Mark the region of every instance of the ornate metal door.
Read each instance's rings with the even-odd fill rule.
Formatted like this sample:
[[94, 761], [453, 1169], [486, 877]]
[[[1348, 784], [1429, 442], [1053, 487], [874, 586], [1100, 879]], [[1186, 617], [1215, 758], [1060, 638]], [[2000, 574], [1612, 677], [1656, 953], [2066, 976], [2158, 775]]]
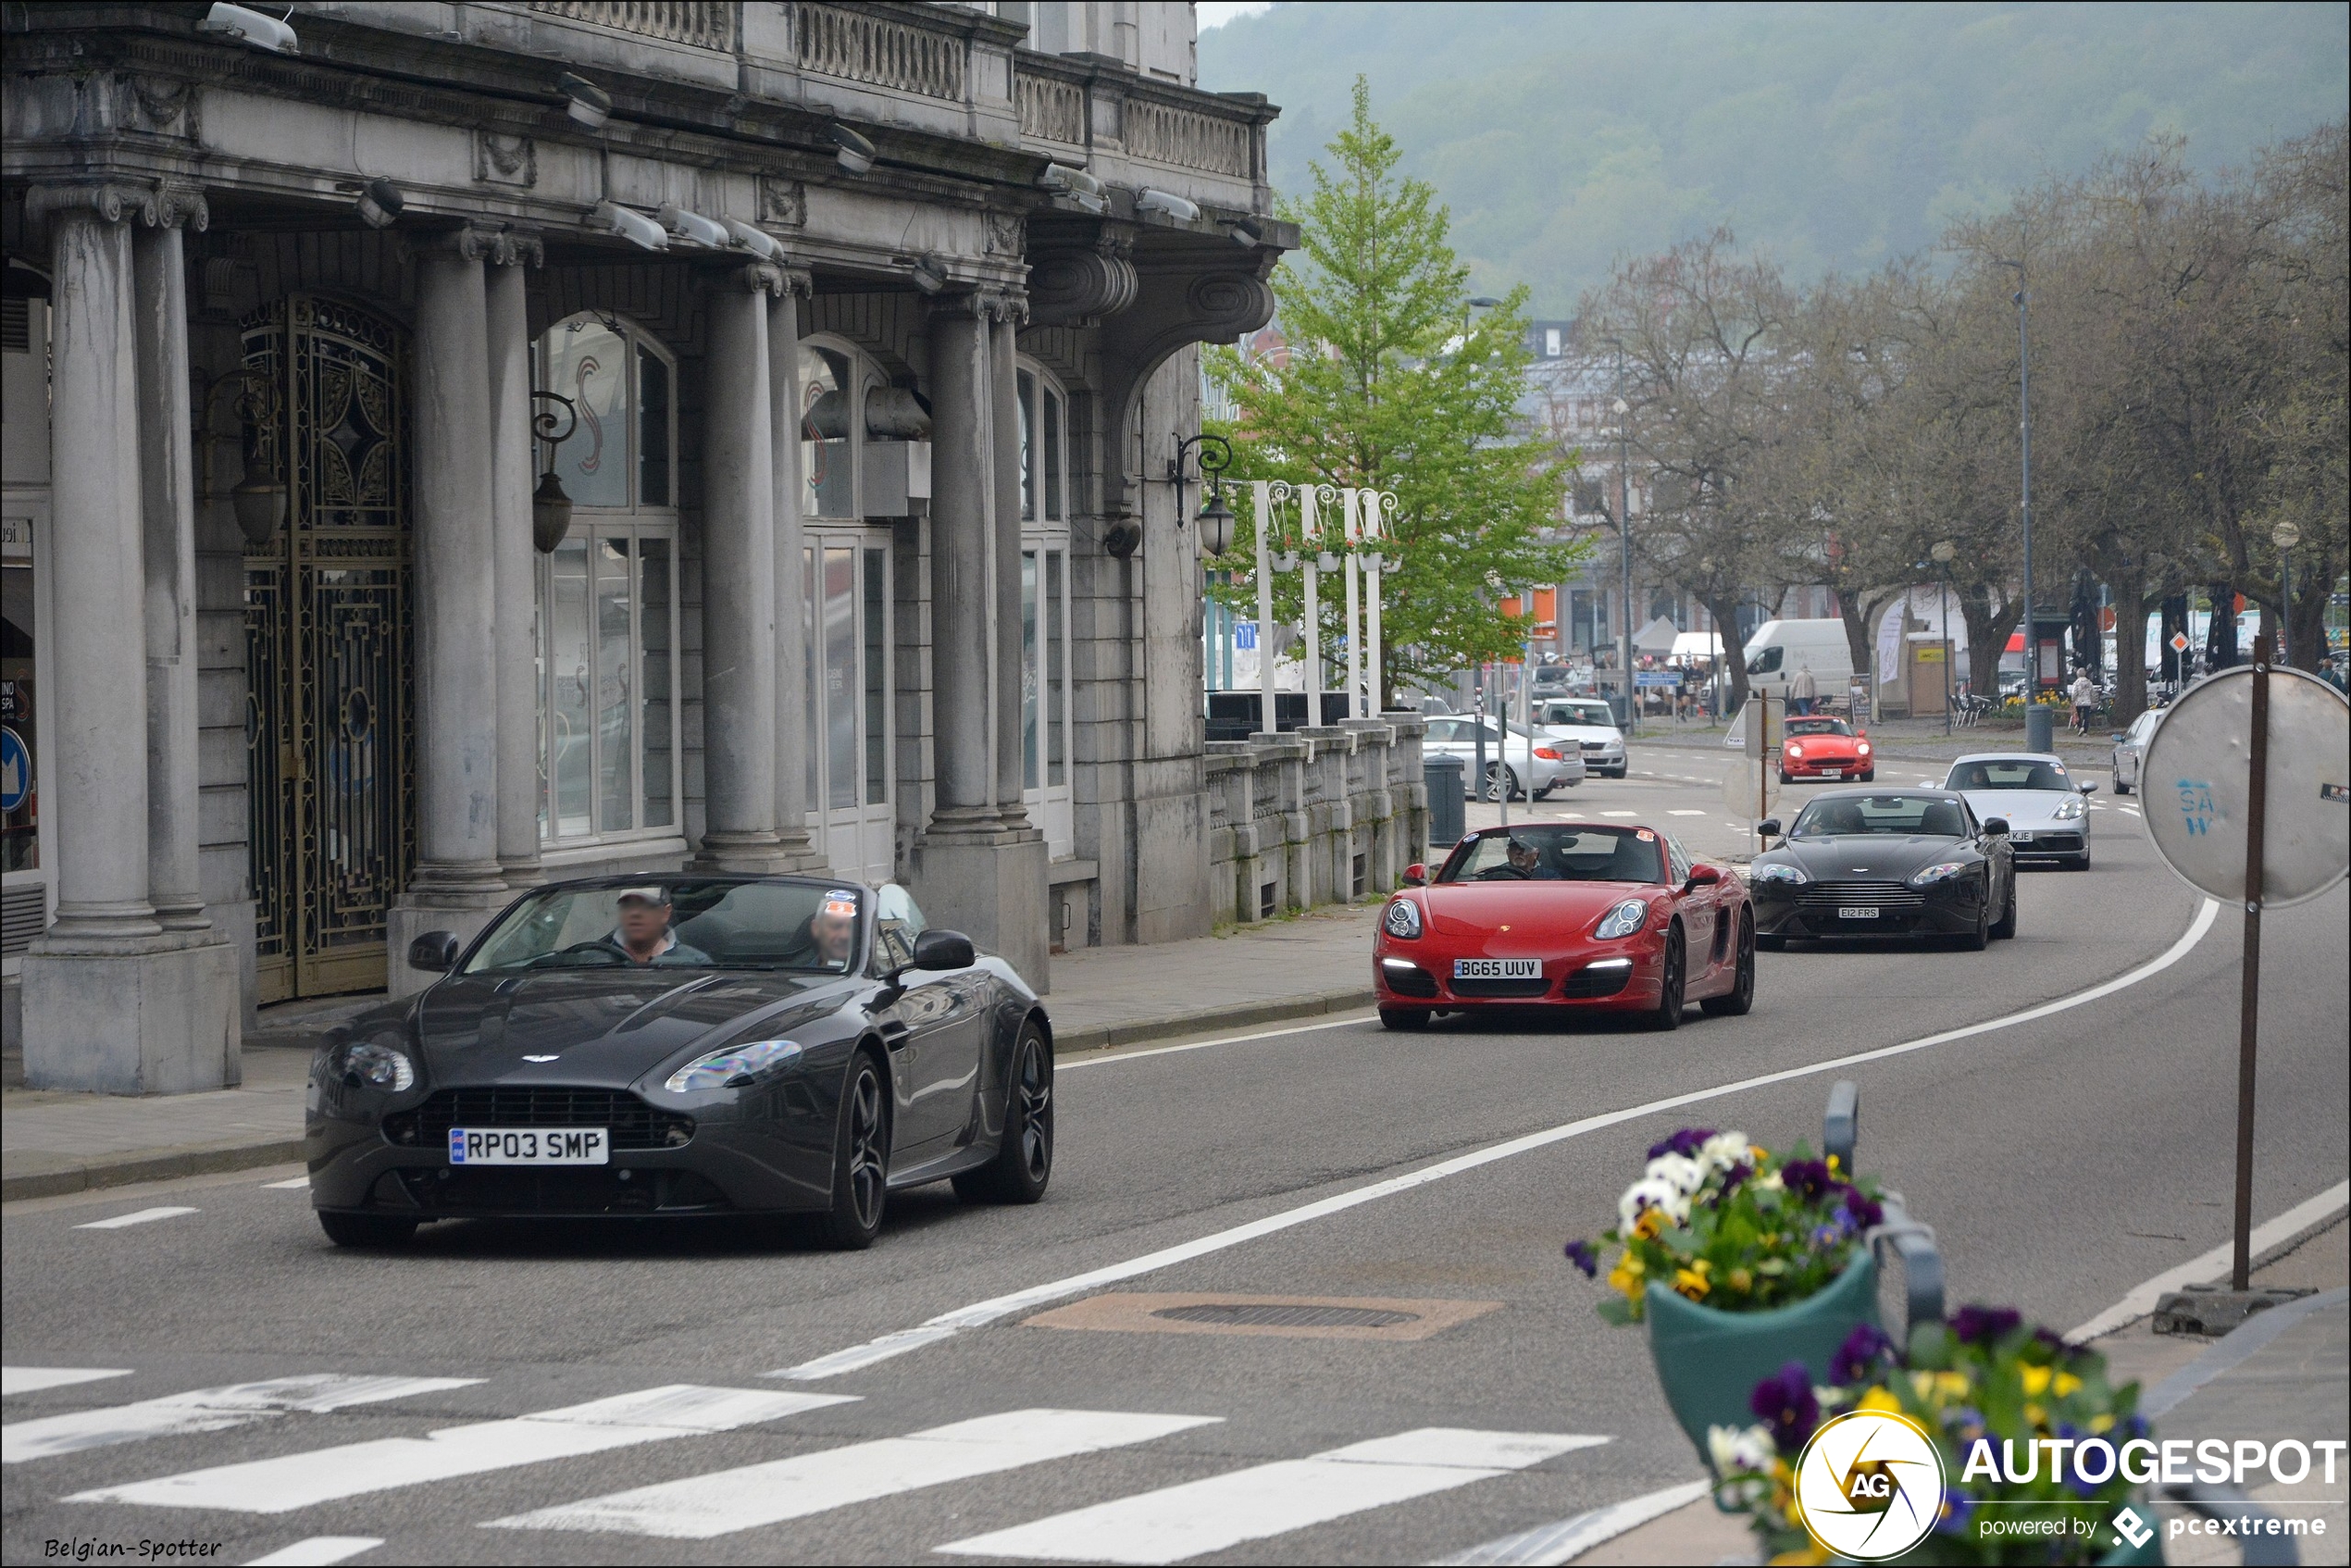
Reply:
[[379, 989], [385, 982], [387, 916], [413, 865], [414, 846], [407, 383], [404, 335], [395, 324], [339, 300], [298, 294], [265, 309], [244, 324], [245, 360], [278, 387], [274, 427], [252, 432], [259, 471], [282, 475], [289, 488], [288, 522], [276, 540], [245, 557], [251, 851], [256, 901], [259, 983], [262, 1001]]

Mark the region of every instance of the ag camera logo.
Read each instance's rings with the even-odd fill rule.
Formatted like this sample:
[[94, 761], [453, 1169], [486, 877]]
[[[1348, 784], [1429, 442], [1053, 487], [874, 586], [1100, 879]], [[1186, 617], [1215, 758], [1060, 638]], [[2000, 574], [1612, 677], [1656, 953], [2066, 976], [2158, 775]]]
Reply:
[[1946, 1480], [1941, 1454], [1923, 1429], [1903, 1414], [1864, 1409], [1835, 1417], [1822, 1425], [1805, 1446], [1796, 1465], [1795, 1492], [1806, 1529], [1825, 1551], [1858, 1562], [1881, 1562], [1907, 1553], [1933, 1530], [1942, 1508]]

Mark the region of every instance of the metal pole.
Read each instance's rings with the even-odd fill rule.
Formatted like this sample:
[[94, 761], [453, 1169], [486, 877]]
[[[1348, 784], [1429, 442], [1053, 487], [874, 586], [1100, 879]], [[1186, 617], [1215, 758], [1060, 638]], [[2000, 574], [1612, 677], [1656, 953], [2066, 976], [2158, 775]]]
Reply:
[[1319, 618], [1319, 570], [1315, 561], [1322, 547], [1322, 526], [1317, 485], [1306, 483], [1300, 490], [1303, 550], [1306, 660], [1304, 683], [1307, 689], [1310, 722], [1321, 723], [1321, 696], [1323, 689]]
[[1471, 788], [1474, 797], [1482, 800], [1486, 790], [1486, 666], [1481, 663], [1476, 668], [1474, 686], [1476, 718], [1474, 729], [1474, 747], [1475, 777]]
[[1943, 647], [1943, 676], [1944, 715], [1947, 737], [1952, 732], [1951, 642], [1948, 627], [1948, 574], [1947, 563], [1942, 575], [1941, 591], [1940, 627]]
[[1340, 492], [1343, 514], [1344, 535], [1348, 547], [1345, 563], [1346, 639], [1349, 717], [1365, 717], [1362, 695], [1362, 641], [1359, 624], [1361, 614], [1361, 572], [1354, 548], [1359, 537], [1358, 507], [1359, 491], [1347, 488]]
[[2249, 1278], [2261, 911], [2264, 876], [2269, 715], [2270, 643], [2265, 634], [2256, 639], [2252, 680], [2245, 912], [2241, 983], [2237, 1133], [2232, 1289], [2247, 1290]]
[[2025, 633], [2028, 713], [2033, 698], [2038, 694], [2040, 678], [2037, 632], [2034, 618], [2034, 600], [2029, 380], [2029, 305], [2021, 262], [2018, 264], [2020, 287], [2014, 298], [2019, 310], [2020, 342], [2021, 471], [2021, 504], [2022, 533], [2022, 606]]
[[2281, 609], [2277, 652], [2277, 663], [2291, 667], [2291, 547], [2281, 550]]
[[1622, 591], [1619, 639], [1621, 651], [1620, 666], [1624, 694], [1624, 732], [1628, 739], [1636, 731], [1637, 711], [1632, 669], [1632, 554], [1629, 528], [1629, 410], [1623, 406], [1623, 364], [1621, 347], [1617, 350], [1615, 369], [1618, 442], [1620, 450], [1618, 514], [1622, 548]]
[[1509, 690], [1507, 684], [1507, 666], [1498, 661], [1495, 666], [1496, 676], [1494, 695], [1498, 711], [1497, 731], [1499, 736], [1498, 771], [1500, 775], [1497, 791], [1499, 803], [1499, 825], [1504, 830], [1508, 829], [1511, 795], [1510, 776], [1511, 770], [1507, 756], [1508, 740]]
[[1258, 652], [1260, 656], [1261, 732], [1270, 737], [1277, 733], [1276, 696], [1273, 635], [1273, 574], [1269, 541], [1272, 529], [1271, 480], [1251, 480], [1256, 523], [1254, 530]]

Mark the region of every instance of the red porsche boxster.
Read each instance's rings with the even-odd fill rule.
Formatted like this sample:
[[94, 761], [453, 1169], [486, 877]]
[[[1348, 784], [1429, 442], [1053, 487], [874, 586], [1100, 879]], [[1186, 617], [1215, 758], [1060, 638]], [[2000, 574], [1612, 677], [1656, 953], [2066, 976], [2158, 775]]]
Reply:
[[1710, 1014], [1745, 1014], [1754, 997], [1755, 928], [1744, 882], [1727, 867], [1695, 860], [1667, 833], [1633, 825], [1546, 822], [1477, 831], [1462, 838], [1433, 877], [1416, 865], [1383, 911], [1373, 963], [1381, 1020], [1390, 1029], [1423, 1029], [1436, 1013], [1524, 1007], [1645, 1014], [1657, 1029], [1678, 1027], [1686, 1002], [1698, 1002]]
[[1874, 778], [1874, 756], [1867, 735], [1842, 717], [1816, 715], [1789, 716], [1785, 721], [1779, 769], [1781, 783], [1803, 778], [1871, 782]]

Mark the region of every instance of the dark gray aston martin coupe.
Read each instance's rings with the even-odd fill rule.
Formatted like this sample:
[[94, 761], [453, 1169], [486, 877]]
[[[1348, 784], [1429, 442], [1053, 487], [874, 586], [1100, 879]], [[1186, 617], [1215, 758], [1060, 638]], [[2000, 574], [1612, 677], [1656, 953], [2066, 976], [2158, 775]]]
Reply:
[[[2004, 818], [1977, 818], [1964, 795], [1945, 790], [1850, 789], [1821, 792], [1807, 803], [1780, 845], [1756, 856], [1748, 872], [1758, 945], [1773, 950], [1794, 936], [1822, 938], [1950, 936], [1979, 951], [1990, 939], [2014, 936], [2018, 923], [2014, 857]], [[1779, 822], [1767, 819], [1759, 828], [1766, 838], [1779, 835]]]
[[314, 1207], [330, 1238], [343, 1246], [397, 1244], [424, 1222], [442, 1218], [812, 1214], [833, 1245], [862, 1249], [877, 1235], [889, 1189], [949, 1178], [965, 1199], [1029, 1203], [1041, 1198], [1052, 1169], [1054, 1061], [1049, 1022], [1035, 994], [1001, 959], [979, 956], [961, 933], [929, 928], [903, 888], [775, 877], [649, 875], [554, 884], [521, 896], [468, 947], [445, 932], [417, 938], [407, 962], [443, 977], [419, 994], [373, 1009], [334, 1030], [312, 1062], [305, 1131]]

